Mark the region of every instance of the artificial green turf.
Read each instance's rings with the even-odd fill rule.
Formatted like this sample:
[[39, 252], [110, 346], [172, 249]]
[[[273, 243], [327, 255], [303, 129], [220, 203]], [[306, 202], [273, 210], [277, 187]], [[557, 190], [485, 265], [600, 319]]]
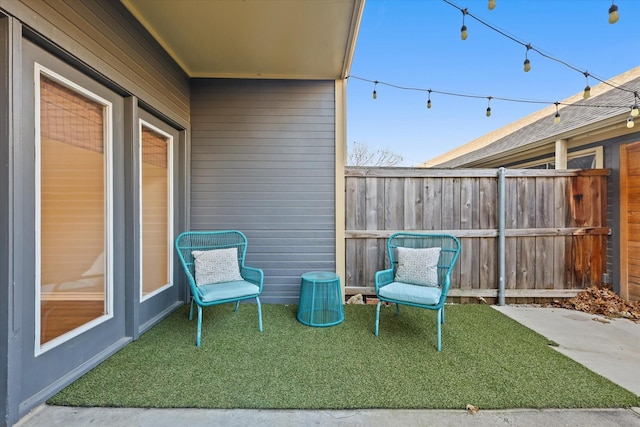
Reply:
[[397, 318], [394, 307], [382, 307], [379, 337], [374, 337], [375, 306], [346, 305], [344, 323], [328, 328], [316, 328], [303, 325], [296, 320], [296, 305], [263, 305], [264, 333], [257, 332], [257, 308], [251, 304], [242, 304], [236, 314], [231, 304], [205, 309], [201, 347], [195, 347], [196, 321], [187, 320], [188, 306], [183, 307], [129, 345], [50, 399], [49, 404], [77, 406], [302, 409], [388, 408], [459, 409], [471, 404], [487, 409], [520, 408], [580, 408], [640, 406], [640, 398], [550, 348], [548, 340], [488, 306], [482, 305], [455, 305], [446, 307], [446, 322], [443, 328], [443, 351], [436, 351], [435, 312], [401, 306], [401, 315]]

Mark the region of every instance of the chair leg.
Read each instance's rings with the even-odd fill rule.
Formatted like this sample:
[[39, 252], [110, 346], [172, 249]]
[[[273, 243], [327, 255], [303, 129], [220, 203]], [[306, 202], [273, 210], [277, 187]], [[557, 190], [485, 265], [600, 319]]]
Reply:
[[440, 308], [437, 312], [437, 350], [441, 352], [441, 326], [442, 322], [444, 319], [444, 313], [443, 308]]
[[379, 321], [380, 313], [381, 301], [379, 301], [377, 305], [376, 312], [376, 318], [374, 334], [376, 336], [378, 336], [379, 330]]
[[441, 323], [443, 324], [445, 323], [445, 319], [444, 306], [441, 309], [442, 312], [441, 317]]
[[189, 315], [189, 320], [192, 320], [193, 318], [193, 310], [194, 304], [194, 300], [192, 297], [191, 301]]
[[240, 302], [239, 300], [237, 301], [236, 302], [234, 311], [237, 312], [239, 307], [239, 302]]
[[256, 297], [257, 306], [258, 312], [259, 330], [261, 332], [263, 331], [262, 314], [261, 308], [261, 304], [259, 298], [260, 297]]
[[196, 346], [200, 346], [201, 340], [202, 319], [202, 307], [198, 305], [197, 309], [198, 311], [198, 316], [197, 333]]
[[396, 305], [396, 315], [398, 315], [399, 317], [400, 313], [400, 306], [397, 302]]

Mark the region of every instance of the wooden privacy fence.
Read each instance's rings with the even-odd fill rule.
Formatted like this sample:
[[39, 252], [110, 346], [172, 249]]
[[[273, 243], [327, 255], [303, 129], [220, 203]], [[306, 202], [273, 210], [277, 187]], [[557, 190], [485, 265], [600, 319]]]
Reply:
[[462, 247], [459, 259], [452, 276], [451, 297], [527, 298], [570, 297], [593, 284], [599, 284], [606, 269], [607, 236], [612, 232], [606, 225], [606, 181], [610, 170], [455, 169], [391, 168], [363, 168], [349, 167], [345, 169], [346, 211], [346, 295], [374, 295], [373, 280], [375, 272], [388, 267], [385, 243], [388, 237], [396, 231], [441, 232], [453, 234], [460, 239]]

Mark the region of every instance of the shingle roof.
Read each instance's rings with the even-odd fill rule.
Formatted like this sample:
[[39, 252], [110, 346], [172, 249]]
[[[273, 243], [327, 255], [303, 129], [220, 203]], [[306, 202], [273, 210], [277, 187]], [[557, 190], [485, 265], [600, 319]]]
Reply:
[[[585, 100], [581, 92], [561, 102], [569, 105], [560, 108], [561, 123], [554, 123], [555, 106], [548, 107], [448, 152], [423, 164], [422, 167], [461, 167], [473, 162], [529, 146], [534, 144], [619, 115], [628, 112], [634, 101], [633, 92], [640, 91], [640, 66], [607, 81], [611, 84], [601, 83], [592, 88], [592, 96]], [[628, 90], [626, 91], [614, 89], [614, 86]]]

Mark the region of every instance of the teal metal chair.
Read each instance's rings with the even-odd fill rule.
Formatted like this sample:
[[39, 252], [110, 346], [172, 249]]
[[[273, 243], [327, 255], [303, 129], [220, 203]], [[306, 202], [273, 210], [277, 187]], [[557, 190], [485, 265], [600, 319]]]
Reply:
[[460, 252], [460, 242], [456, 237], [446, 234], [425, 234], [400, 232], [390, 236], [387, 242], [387, 250], [391, 268], [376, 272], [374, 280], [376, 295], [379, 300], [376, 311], [375, 335], [378, 336], [381, 304], [384, 302], [396, 304], [396, 315], [400, 314], [400, 305], [412, 306], [437, 311], [437, 349], [441, 352], [441, 326], [444, 322], [444, 306], [450, 286], [450, 276]]
[[194, 231], [181, 233], [175, 240], [175, 247], [181, 264], [189, 282], [191, 297], [191, 305], [189, 315], [189, 320], [193, 319], [193, 307], [197, 306], [198, 316], [196, 346], [200, 346], [201, 338], [203, 307], [235, 302], [235, 311], [237, 311], [240, 301], [255, 298], [258, 312], [259, 332], [263, 331], [261, 306], [259, 297], [262, 291], [264, 275], [262, 270], [244, 265], [247, 246], [247, 238], [242, 232], [235, 230], [223, 230], [221, 231]]

